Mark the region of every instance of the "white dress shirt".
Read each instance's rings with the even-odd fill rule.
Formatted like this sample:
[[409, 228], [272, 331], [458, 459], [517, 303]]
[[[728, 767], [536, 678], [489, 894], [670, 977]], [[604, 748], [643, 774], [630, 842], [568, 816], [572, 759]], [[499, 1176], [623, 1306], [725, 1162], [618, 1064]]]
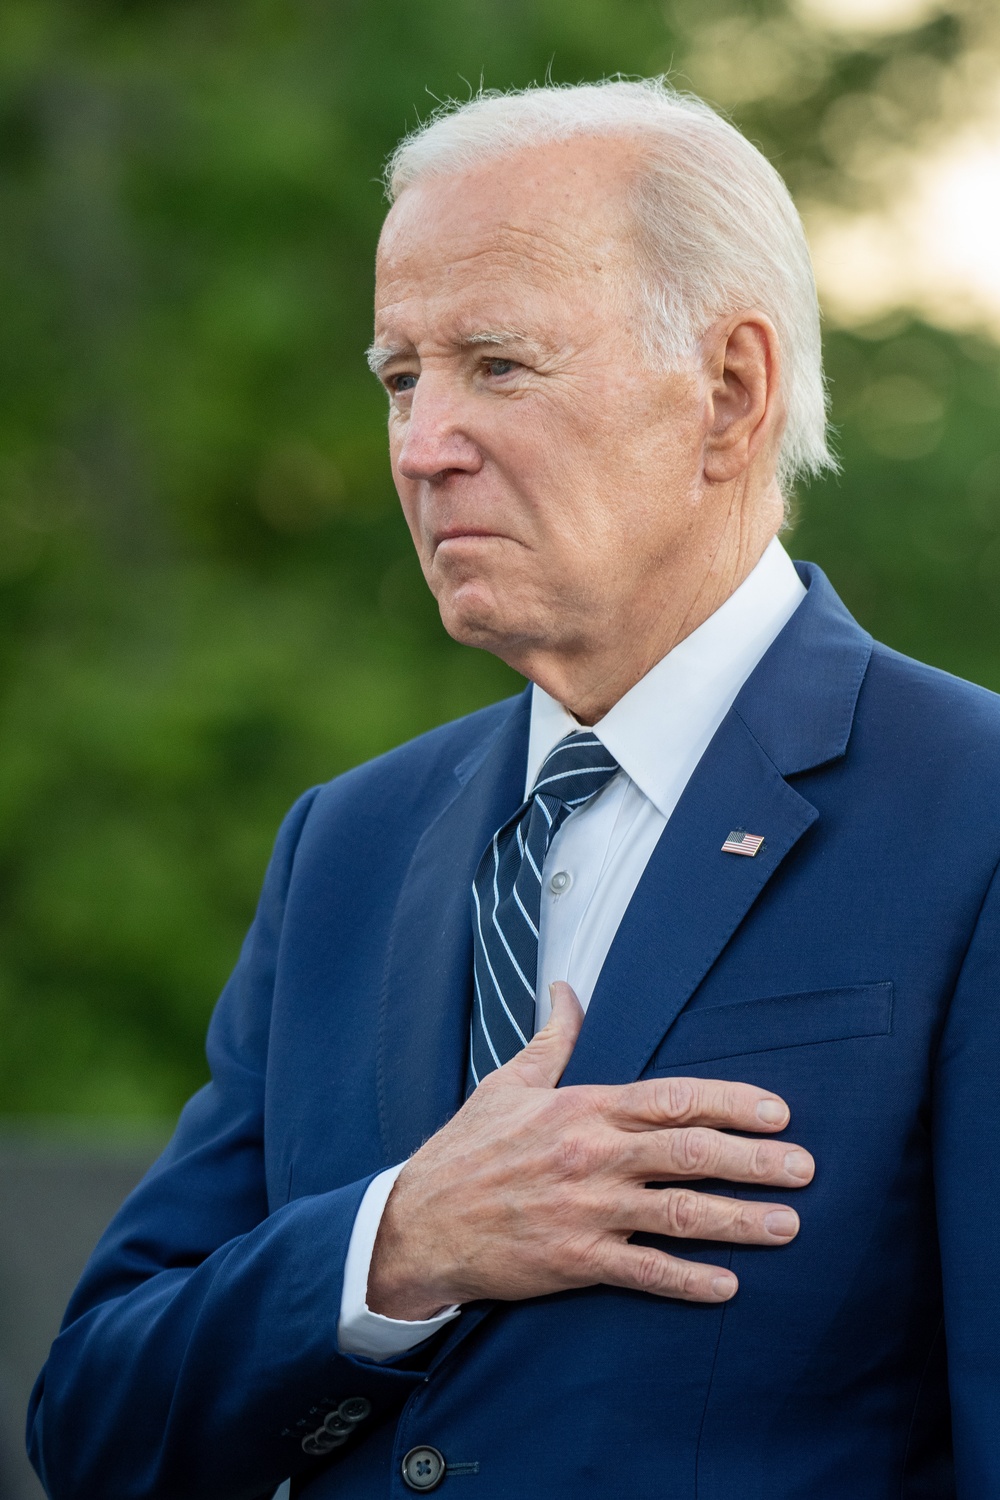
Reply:
[[[550, 1012], [548, 985], [556, 979], [568, 980], [586, 1010], [616, 932], [656, 844], [692, 774], [747, 678], [800, 603], [806, 591], [781, 543], [774, 538], [745, 582], [699, 627], [674, 648], [592, 728], [622, 768], [593, 799], [567, 817], [554, 838], [544, 861], [536, 995], [535, 1030], [545, 1025]], [[366, 1301], [369, 1266], [381, 1215], [402, 1163], [373, 1179], [361, 1203], [347, 1254], [338, 1336], [341, 1351], [380, 1360], [405, 1352], [459, 1314], [457, 1306], [423, 1322], [397, 1321], [369, 1311]], [[564, 708], [536, 685], [533, 689], [525, 788], [527, 798], [543, 761], [560, 739], [582, 727]]]

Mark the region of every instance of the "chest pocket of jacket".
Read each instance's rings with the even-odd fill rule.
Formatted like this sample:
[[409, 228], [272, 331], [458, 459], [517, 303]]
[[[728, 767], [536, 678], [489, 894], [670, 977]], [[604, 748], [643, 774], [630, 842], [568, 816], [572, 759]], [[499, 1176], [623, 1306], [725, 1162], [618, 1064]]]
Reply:
[[682, 1012], [653, 1056], [647, 1074], [737, 1056], [827, 1042], [890, 1034], [892, 1026], [893, 983], [878, 983], [772, 997]]

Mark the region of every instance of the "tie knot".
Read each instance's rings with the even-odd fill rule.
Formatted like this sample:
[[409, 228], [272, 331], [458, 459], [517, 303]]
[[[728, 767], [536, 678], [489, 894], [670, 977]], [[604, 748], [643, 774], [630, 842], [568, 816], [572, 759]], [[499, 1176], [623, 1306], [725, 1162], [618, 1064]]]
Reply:
[[553, 749], [542, 764], [531, 793], [532, 797], [540, 795], [571, 808], [581, 804], [595, 796], [619, 769], [618, 763], [593, 731], [583, 730], [566, 736]]

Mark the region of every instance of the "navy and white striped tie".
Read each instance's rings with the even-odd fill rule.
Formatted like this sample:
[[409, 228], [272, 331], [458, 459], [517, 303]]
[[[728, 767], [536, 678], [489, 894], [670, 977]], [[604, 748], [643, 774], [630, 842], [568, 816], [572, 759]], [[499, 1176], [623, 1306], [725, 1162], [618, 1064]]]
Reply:
[[468, 1093], [489, 1073], [504, 1064], [529, 1042], [534, 1026], [542, 868], [551, 840], [568, 815], [600, 791], [620, 767], [593, 732], [586, 729], [563, 738], [545, 759], [528, 800], [493, 837], [478, 866], [472, 888], [475, 994], [472, 1019], [467, 1089]]

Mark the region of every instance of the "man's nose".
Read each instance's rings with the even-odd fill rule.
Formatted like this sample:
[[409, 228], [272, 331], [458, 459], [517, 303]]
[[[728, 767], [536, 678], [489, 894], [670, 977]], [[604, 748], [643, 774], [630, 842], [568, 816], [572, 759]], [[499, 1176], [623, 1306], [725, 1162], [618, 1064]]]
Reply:
[[406, 421], [406, 430], [397, 457], [397, 468], [402, 476], [412, 481], [429, 481], [452, 471], [476, 473], [482, 465], [482, 454], [465, 429], [461, 401], [440, 385], [422, 376], [417, 384]]

